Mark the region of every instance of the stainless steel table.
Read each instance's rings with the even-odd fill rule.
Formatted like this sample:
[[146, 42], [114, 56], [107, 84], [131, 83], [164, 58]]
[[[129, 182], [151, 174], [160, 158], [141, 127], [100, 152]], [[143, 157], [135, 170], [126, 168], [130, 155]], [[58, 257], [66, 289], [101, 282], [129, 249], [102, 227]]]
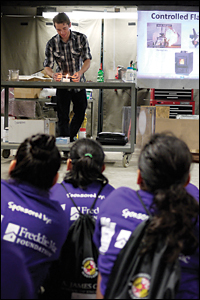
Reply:
[[[104, 151], [117, 152], [123, 152], [123, 163], [124, 167], [127, 167], [131, 158], [131, 156], [134, 151], [134, 147], [136, 140], [136, 115], [137, 107], [135, 83], [126, 83], [122, 81], [118, 80], [111, 80], [103, 82], [89, 82], [81, 83], [83, 82], [78, 83], [72, 82], [57, 82], [53, 81], [49, 82], [33, 81], [1, 81], [1, 87], [5, 88], [4, 111], [4, 128], [8, 127], [8, 114], [9, 98], [8, 100], [9, 92], [9, 88], [68, 88], [103, 89], [130, 89], [131, 99], [131, 133], [129, 142], [125, 146], [121, 146], [103, 145]], [[7, 143], [1, 142], [1, 149], [17, 149], [20, 144]], [[57, 145], [60, 151], [69, 151], [73, 143], [65, 145]]]

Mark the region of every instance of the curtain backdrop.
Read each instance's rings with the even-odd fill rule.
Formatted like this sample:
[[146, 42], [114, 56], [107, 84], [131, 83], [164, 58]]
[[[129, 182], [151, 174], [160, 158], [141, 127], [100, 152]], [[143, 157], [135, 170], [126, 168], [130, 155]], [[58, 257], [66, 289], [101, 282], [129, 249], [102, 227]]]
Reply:
[[[30, 75], [42, 69], [45, 56], [45, 48], [48, 40], [57, 33], [53, 25], [52, 20], [45, 19], [41, 17], [32, 18], [20, 17], [9, 17], [3, 16], [1, 19], [1, 78], [6, 80], [9, 69], [20, 69], [20, 75]], [[86, 74], [86, 78], [89, 80], [95, 80], [98, 71], [100, 59], [101, 26], [101, 19], [95, 20], [71, 20], [72, 23], [78, 25], [72, 25], [72, 30], [81, 32], [87, 35], [89, 42], [93, 59], [92, 59], [90, 68]]]
[[[9, 17], [3, 16], [1, 19], [1, 79], [6, 80], [9, 69], [19, 69], [20, 75], [30, 75], [38, 71], [43, 69], [43, 64], [45, 57], [45, 47], [49, 39], [57, 33], [54, 27], [51, 19], [45, 19], [42, 17], [30, 18], [32, 17]], [[90, 46], [92, 57], [91, 65], [89, 69], [85, 74], [86, 80], [96, 81], [100, 63], [101, 41], [101, 19], [91, 20], [79, 20], [71, 19], [73, 31], [78, 31], [86, 34]], [[98, 90], [93, 90], [94, 104], [94, 131], [97, 127], [98, 97]], [[88, 104], [88, 109], [87, 114], [88, 124], [87, 128], [90, 133], [90, 122], [91, 112], [90, 114], [91, 104]], [[54, 67], [56, 67], [56, 63]]]
[[[132, 20], [118, 19], [105, 19], [104, 22], [104, 72], [106, 78], [114, 78], [118, 65], [123, 65], [126, 69], [129, 65], [131, 60], [136, 61], [137, 47], [137, 25], [128, 25], [128, 23], [132, 23], [137, 21]], [[130, 106], [130, 91], [118, 89], [117, 91], [113, 90], [104, 90], [103, 95], [103, 131], [110, 131], [121, 132], [122, 128], [122, 116], [123, 106]]]

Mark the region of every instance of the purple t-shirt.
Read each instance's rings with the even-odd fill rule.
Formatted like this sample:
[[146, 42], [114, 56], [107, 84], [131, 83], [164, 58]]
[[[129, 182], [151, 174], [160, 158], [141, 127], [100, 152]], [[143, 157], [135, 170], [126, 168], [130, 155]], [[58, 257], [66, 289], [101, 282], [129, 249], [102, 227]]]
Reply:
[[1, 299], [35, 299], [36, 295], [34, 295], [33, 284], [27, 267], [25, 264], [25, 259], [23, 254], [21, 250], [17, 246], [12, 243], [9, 243], [3, 240], [1, 242]]
[[13, 180], [6, 181], [2, 180], [1, 183], [1, 240], [3, 240], [13, 244], [20, 248], [25, 258], [25, 263], [31, 275], [33, 282], [35, 291], [37, 291], [46, 276], [49, 267], [52, 261], [58, 259], [61, 248], [66, 238], [67, 232], [68, 230], [65, 215], [58, 202], [50, 200], [48, 192], [40, 190], [30, 185], [23, 183], [20, 184]]
[[[106, 200], [101, 206], [97, 220], [93, 239], [99, 250], [98, 266], [102, 279], [100, 287], [102, 295], [105, 295], [107, 283], [113, 266], [119, 252], [124, 247], [132, 232], [142, 221], [148, 218], [144, 209], [138, 198], [136, 191], [126, 187], [120, 187], [111, 193]], [[198, 288], [199, 284], [198, 275], [198, 267], [199, 259], [197, 250], [195, 254], [190, 256], [186, 256], [180, 255], [181, 269], [182, 267], [181, 280], [179, 291], [185, 291], [181, 295], [183, 299], [190, 294], [188, 298], [198, 298]], [[153, 194], [140, 189], [139, 193], [146, 206], [149, 210], [153, 199]], [[193, 185], [188, 183], [187, 191], [199, 201], [199, 190]], [[198, 223], [195, 228], [198, 237]]]
[[[71, 199], [70, 200], [69, 194], [76, 204], [78, 208], [83, 214], [87, 213], [95, 199], [101, 187], [101, 183], [97, 182], [94, 182], [87, 186], [88, 187], [84, 190], [78, 187], [74, 188], [72, 184], [63, 181], [63, 183], [67, 189], [68, 194], [61, 184], [58, 183], [51, 188], [50, 198], [57, 200], [60, 204], [65, 213], [66, 219], [68, 223], [68, 229], [72, 225], [75, 220], [79, 217], [79, 214]], [[93, 209], [91, 210], [91, 214], [96, 219], [99, 212], [99, 206], [103, 203], [106, 198], [114, 189], [110, 184], [106, 184], [103, 188], [95, 204]]]

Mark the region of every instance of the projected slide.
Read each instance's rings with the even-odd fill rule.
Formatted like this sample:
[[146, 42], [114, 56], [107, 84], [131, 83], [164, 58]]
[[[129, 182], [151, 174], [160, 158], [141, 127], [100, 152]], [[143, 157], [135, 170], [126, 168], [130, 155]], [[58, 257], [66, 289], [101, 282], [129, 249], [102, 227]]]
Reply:
[[138, 68], [137, 81], [139, 87], [166, 88], [199, 88], [199, 12], [175, 11], [159, 11], [147, 10], [149, 11], [138, 10], [138, 18], [137, 31], [138, 35], [137, 44], [137, 64]]
[[156, 48], [165, 48], [172, 47], [181, 48], [181, 25], [180, 23], [176, 24], [170, 23], [172, 24], [166, 24], [158, 23], [160, 24], [154, 23], [147, 23], [147, 47]]

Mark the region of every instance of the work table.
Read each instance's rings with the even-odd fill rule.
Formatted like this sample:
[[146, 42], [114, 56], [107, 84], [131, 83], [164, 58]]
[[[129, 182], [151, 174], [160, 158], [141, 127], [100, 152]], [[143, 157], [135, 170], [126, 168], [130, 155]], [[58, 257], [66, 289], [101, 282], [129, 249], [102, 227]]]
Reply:
[[[129, 143], [124, 146], [103, 146], [104, 151], [117, 151], [124, 152], [124, 155], [128, 155], [127, 162], [130, 158], [130, 154], [134, 153], [134, 146], [136, 138], [136, 115], [137, 107], [135, 83], [124, 82], [121, 80], [112, 79], [104, 82], [78, 82], [80, 83], [72, 82], [40, 81], [1, 81], [1, 87], [5, 88], [4, 111], [4, 128], [8, 126], [8, 109], [9, 103], [8, 98], [9, 94], [8, 92], [9, 88], [65, 88], [74, 89], [78, 88], [91, 89], [97, 89], [101, 90], [106, 89], [130, 89], [131, 101], [131, 133]], [[11, 149], [15, 145], [9, 146], [9, 143], [1, 143], [1, 147], [4, 149]], [[69, 145], [65, 145], [58, 148], [63, 151], [68, 150]], [[16, 143], [15, 148], [19, 147]]]
[[124, 89], [135, 88], [135, 84], [133, 83], [124, 82], [120, 80], [111, 79], [104, 82], [66, 82], [46, 81], [1, 81], [1, 85], [2, 87], [19, 88], [49, 88], [53, 87], [56, 88], [74, 88], [72, 89], [79, 88], [83, 88], [104, 89], [110, 89], [114, 88]]

